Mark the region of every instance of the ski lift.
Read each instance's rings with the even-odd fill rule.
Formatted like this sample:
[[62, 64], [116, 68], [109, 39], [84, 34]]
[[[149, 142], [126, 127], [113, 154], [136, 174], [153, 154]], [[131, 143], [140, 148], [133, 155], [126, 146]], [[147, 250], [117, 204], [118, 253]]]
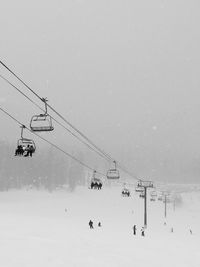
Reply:
[[139, 193], [143, 192], [143, 189], [141, 188], [136, 187], [135, 190], [135, 192]]
[[45, 113], [43, 114], [36, 115], [32, 116], [30, 123], [30, 127], [32, 131], [36, 132], [53, 131], [54, 129], [54, 127], [52, 125], [52, 119], [50, 115], [48, 115], [47, 110], [47, 99], [45, 98], [40, 99], [45, 103]]
[[143, 188], [138, 186], [137, 184], [135, 187], [135, 192], [137, 193], [141, 193], [145, 190]]
[[151, 196], [150, 201], [156, 201], [156, 198], [153, 196]]
[[126, 196], [129, 197], [130, 195], [130, 191], [126, 188], [125, 187], [122, 191], [122, 196]]
[[157, 197], [157, 192], [155, 190], [150, 193], [151, 197]]
[[93, 171], [93, 176], [91, 180], [90, 189], [98, 189], [98, 190], [102, 189], [102, 184], [103, 186], [101, 179], [97, 178], [96, 177], [96, 170]]
[[30, 139], [24, 138], [23, 139], [19, 139], [17, 143], [18, 146], [22, 146], [23, 150], [26, 151], [29, 149], [27, 148], [32, 146], [33, 148], [33, 152], [35, 152], [36, 148], [34, 141]]
[[107, 179], [119, 179], [120, 177], [119, 170], [117, 170], [116, 165], [116, 161], [113, 161], [114, 164], [114, 168], [113, 169], [109, 169], [107, 172]]
[[17, 142], [17, 148], [15, 152], [16, 157], [17, 156], [22, 156], [24, 154], [25, 150], [26, 152], [31, 151], [31, 153], [34, 153], [36, 149], [36, 146], [33, 140], [32, 139], [28, 139], [23, 137], [23, 130], [26, 128], [23, 124], [21, 127], [21, 137]]

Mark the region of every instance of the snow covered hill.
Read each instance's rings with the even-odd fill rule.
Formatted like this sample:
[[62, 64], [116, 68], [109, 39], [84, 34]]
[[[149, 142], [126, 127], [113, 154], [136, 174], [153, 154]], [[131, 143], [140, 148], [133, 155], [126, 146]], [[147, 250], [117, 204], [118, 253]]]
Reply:
[[[145, 232], [145, 237], [141, 236], [141, 228], [143, 224], [143, 199], [139, 198], [132, 190], [132, 197], [121, 197], [121, 187], [104, 188], [99, 191], [80, 187], [73, 193], [62, 191], [50, 193], [42, 191], [17, 191], [1, 192], [0, 197], [0, 249], [1, 253], [0, 266], [5, 267], [59, 267], [64, 266], [85, 267], [122, 267], [144, 267], [148, 266], [159, 267], [171, 266], [176, 267], [200, 267], [199, 251], [200, 235], [199, 227], [200, 223], [200, 193], [183, 193], [183, 205], [174, 210], [172, 204], [168, 204], [167, 213], [167, 220], [164, 219], [164, 205], [161, 201], [152, 202], [148, 201], [148, 228]], [[133, 237], [132, 230], [133, 224], [137, 224], [137, 235]], [[94, 229], [89, 229], [88, 223], [90, 219], [94, 221]], [[103, 224], [100, 229], [97, 225], [99, 220]], [[173, 226], [174, 233], [170, 233]], [[192, 228], [193, 234], [188, 230]]]

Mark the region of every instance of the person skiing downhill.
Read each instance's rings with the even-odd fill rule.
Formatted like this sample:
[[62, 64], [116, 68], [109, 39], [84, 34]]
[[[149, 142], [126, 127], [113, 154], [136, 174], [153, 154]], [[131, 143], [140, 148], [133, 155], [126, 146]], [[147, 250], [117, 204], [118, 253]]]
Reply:
[[141, 236], [145, 236], [144, 229], [144, 227], [142, 227], [141, 232]]
[[133, 235], [136, 235], [136, 225], [134, 225], [133, 228]]
[[93, 226], [93, 220], [92, 222], [90, 219], [89, 224], [90, 229], [91, 229], [95, 228]]

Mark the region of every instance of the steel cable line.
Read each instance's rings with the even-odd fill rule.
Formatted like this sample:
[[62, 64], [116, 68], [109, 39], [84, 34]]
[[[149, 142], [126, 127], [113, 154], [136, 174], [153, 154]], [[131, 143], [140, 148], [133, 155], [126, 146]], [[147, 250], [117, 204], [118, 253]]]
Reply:
[[[104, 159], [108, 160], [105, 156], [99, 153], [99, 151], [94, 150], [89, 144], [85, 142], [76, 135], [62, 124], [53, 117], [51, 116], [54, 121], [66, 130], [81, 142], [84, 144], [90, 149], [95, 152], [99, 154], [99, 156], [103, 157]], [[1, 78], [15, 89], [26, 98], [37, 107], [42, 111], [44, 112], [45, 110], [41, 108], [41, 107], [25, 94], [17, 87], [10, 82], [10, 81], [0, 74], [0, 78]], [[130, 175], [130, 176], [136, 178], [134, 179], [139, 180], [135, 175], [129, 172], [120, 164], [118, 164], [119, 168]]]
[[143, 179], [138, 178], [136, 175], [131, 173], [132, 172], [127, 171], [125, 167], [123, 167], [119, 162], [118, 166], [119, 168], [133, 178], [139, 181]]
[[[94, 144], [94, 142], [92, 141], [73, 125], [67, 120], [58, 112], [50, 105], [47, 103], [46, 103], [49, 108], [55, 113], [63, 120], [74, 130], [88, 142], [105, 156], [108, 160], [113, 162], [116, 160], [111, 157], [111, 156]], [[44, 102], [43, 99], [20, 78], [5, 64], [0, 60], [0, 64], [5, 68], [13, 75], [29, 90], [38, 98], [43, 102]], [[119, 167], [128, 174], [135, 179], [141, 180], [132, 175], [130, 175], [129, 171], [128, 171], [123, 168]]]
[[[47, 103], [47, 106], [54, 112], [63, 120], [73, 129], [77, 132], [93, 146], [108, 158], [109, 160], [114, 161], [114, 159], [105, 152], [98, 147], [86, 136], [73, 125], [67, 120], [58, 112], [51, 106]], [[40, 96], [32, 89], [17, 75], [5, 64], [1, 61], [0, 60], [0, 64], [4, 67], [13, 75], [28, 89], [38, 98], [43, 102], [44, 102]]]
[[0, 110], [5, 113], [5, 114], [11, 118], [21, 126], [24, 126], [27, 130], [41, 139], [51, 145], [55, 148], [63, 153], [80, 164], [88, 169], [93, 170], [91, 171], [96, 171], [96, 173], [97, 173], [105, 177], [106, 177], [106, 175], [100, 172], [95, 170], [95, 169], [84, 163], [69, 153], [65, 151], [58, 146], [41, 136], [33, 132], [27, 127], [23, 124], [10, 114], [2, 108], [0, 106]]
[[[95, 152], [100, 156], [108, 161], [108, 158], [104, 158], [106, 157], [100, 153], [100, 152], [96, 150], [91, 146], [87, 143], [85, 142], [78, 136], [77, 135], [67, 128], [57, 120], [53, 117], [51, 115], [51, 117], [55, 122], [66, 130], [72, 135], [85, 145], [90, 149]], [[45, 110], [41, 108], [41, 107], [25, 94], [18, 88], [10, 82], [10, 81], [0, 74], [0, 78], [1, 78], [15, 89], [26, 98], [37, 107], [42, 111], [45, 112]]]

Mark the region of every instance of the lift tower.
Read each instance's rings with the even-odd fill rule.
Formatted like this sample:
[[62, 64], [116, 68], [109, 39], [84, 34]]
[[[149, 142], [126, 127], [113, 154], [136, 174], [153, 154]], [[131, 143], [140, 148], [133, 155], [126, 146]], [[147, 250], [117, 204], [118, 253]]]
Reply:
[[151, 181], [144, 181], [140, 180], [138, 183], [137, 187], [138, 185], [138, 187], [143, 189], [144, 193], [144, 226], [146, 229], [147, 225], [147, 189], [149, 188], [153, 188], [153, 182]]
[[170, 193], [168, 191], [164, 191], [162, 192], [164, 207], [164, 215], [165, 219], [167, 216], [167, 204], [169, 200]]

